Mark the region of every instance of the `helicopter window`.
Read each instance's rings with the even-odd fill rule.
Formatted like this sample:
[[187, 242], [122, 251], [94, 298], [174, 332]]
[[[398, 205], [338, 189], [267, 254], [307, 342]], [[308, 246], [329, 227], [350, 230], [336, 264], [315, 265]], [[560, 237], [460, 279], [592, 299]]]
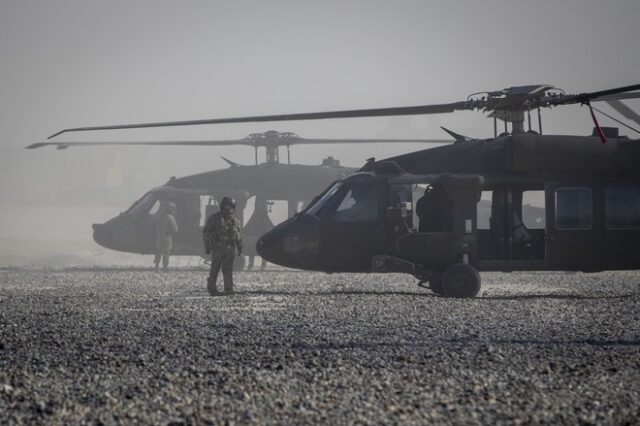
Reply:
[[150, 216], [151, 215], [155, 215], [159, 210], [160, 204], [161, 204], [159, 200], [156, 200], [149, 211]]
[[322, 216], [324, 212], [326, 212], [328, 205], [333, 204], [329, 202], [342, 186], [342, 182], [336, 182], [326, 190], [324, 194], [317, 199], [308, 206], [306, 212], [313, 215], [318, 217]]
[[555, 192], [555, 220], [557, 229], [568, 229], [572, 230], [589, 229], [592, 227], [592, 193], [590, 188], [582, 187], [574, 188], [557, 188]]
[[489, 230], [490, 226], [491, 208], [493, 195], [493, 191], [482, 191], [480, 200], [477, 206], [477, 230]]
[[610, 187], [605, 189], [605, 217], [607, 229], [640, 229], [640, 187]]
[[522, 222], [527, 229], [545, 229], [545, 192], [542, 190], [534, 190], [530, 191], [524, 191], [522, 194]]
[[378, 219], [378, 205], [375, 188], [369, 184], [355, 184], [352, 188], [347, 191], [344, 197], [336, 210], [335, 219], [338, 222], [353, 222], [374, 221]]
[[152, 207], [154, 207], [153, 203], [155, 199], [155, 194], [148, 193], [132, 205], [127, 212], [129, 214], [134, 217], [141, 217], [149, 212]]

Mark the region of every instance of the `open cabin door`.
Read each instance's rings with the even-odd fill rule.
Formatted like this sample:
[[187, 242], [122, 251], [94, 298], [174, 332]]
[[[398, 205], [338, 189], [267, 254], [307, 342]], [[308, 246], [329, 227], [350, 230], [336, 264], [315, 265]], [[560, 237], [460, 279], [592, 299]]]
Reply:
[[501, 270], [506, 271], [528, 269], [543, 269], [545, 265], [546, 216], [545, 195], [542, 185], [529, 185], [501, 185], [485, 188], [478, 203], [478, 228], [479, 254], [483, 269], [490, 270]]
[[475, 266], [478, 262], [476, 223], [476, 209], [482, 182], [479, 176], [455, 176], [443, 175], [429, 184], [420, 197], [414, 202], [417, 219], [417, 232], [408, 232], [396, 239], [394, 256], [421, 266], [426, 269], [442, 273], [450, 266], [457, 263], [468, 263]]

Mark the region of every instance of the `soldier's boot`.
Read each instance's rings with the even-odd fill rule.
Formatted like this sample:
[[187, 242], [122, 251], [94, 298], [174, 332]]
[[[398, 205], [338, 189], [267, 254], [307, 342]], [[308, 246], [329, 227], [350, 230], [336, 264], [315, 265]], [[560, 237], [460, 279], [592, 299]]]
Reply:
[[220, 295], [216, 287], [216, 280], [211, 277], [209, 277], [207, 281], [207, 289], [210, 295], [212, 296], [216, 296]]
[[168, 255], [164, 255], [162, 260], [163, 272], [168, 272], [169, 257]]
[[224, 285], [224, 293], [228, 295], [232, 294], [234, 293], [233, 288], [233, 283], [232, 272], [230, 271], [223, 271]]

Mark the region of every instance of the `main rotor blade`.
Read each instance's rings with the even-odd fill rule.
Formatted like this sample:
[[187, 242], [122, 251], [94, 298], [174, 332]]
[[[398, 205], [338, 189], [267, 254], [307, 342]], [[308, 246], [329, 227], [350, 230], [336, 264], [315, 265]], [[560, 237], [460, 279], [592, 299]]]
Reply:
[[623, 116], [628, 119], [632, 120], [636, 123], [640, 125], [640, 115], [619, 100], [611, 100], [606, 102], [614, 109]]
[[47, 142], [35, 143], [26, 147], [26, 149], [33, 149], [48, 146], [56, 146], [58, 150], [66, 149], [70, 147], [87, 146], [147, 146], [151, 145], [162, 146], [217, 146], [240, 145], [254, 145], [251, 141], [244, 139], [238, 140], [219, 140], [213, 141], [209, 140], [195, 141], [151, 141], [129, 142], [103, 142]]
[[636, 90], [640, 90], [640, 83], [635, 85], [625, 86], [596, 92], [584, 93], [576, 95], [570, 95], [565, 97], [561, 97], [559, 101], [552, 101], [551, 104], [557, 105], [564, 104], [583, 103], [591, 101], [599, 100], [622, 99], [626, 99], [622, 97], [614, 96], [624, 93]]
[[640, 92], [628, 92], [626, 93], [621, 93], [612, 95], [604, 96], [603, 96], [593, 100], [595, 101], [610, 101], [631, 99], [635, 99], [640, 98]]
[[48, 137], [50, 139], [64, 133], [83, 131], [106, 130], [163, 127], [214, 124], [222, 124], [256, 122], [309, 120], [339, 118], [371, 117], [384, 116], [412, 115], [449, 113], [459, 109], [463, 109], [466, 104], [465, 102], [456, 102], [458, 103], [439, 104], [419, 106], [350, 110], [304, 113], [227, 118], [164, 122], [101, 126], [71, 128], [62, 130]]
[[376, 143], [427, 143], [442, 144], [446, 143], [450, 145], [453, 141], [449, 139], [371, 139], [314, 139], [300, 138], [291, 142], [294, 144], [343, 144]]

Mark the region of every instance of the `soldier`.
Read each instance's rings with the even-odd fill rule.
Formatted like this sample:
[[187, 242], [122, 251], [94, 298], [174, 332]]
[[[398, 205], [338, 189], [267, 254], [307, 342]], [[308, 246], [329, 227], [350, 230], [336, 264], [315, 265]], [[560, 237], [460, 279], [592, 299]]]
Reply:
[[452, 228], [451, 215], [452, 209], [450, 200], [445, 190], [442, 185], [434, 184], [426, 188], [423, 196], [416, 202], [416, 213], [419, 218], [419, 232], [450, 232]]
[[155, 270], [159, 272], [159, 264], [162, 259], [163, 270], [165, 273], [168, 269], [169, 258], [173, 243], [173, 237], [178, 233], [178, 226], [175, 217], [176, 205], [169, 201], [158, 214], [156, 221], [156, 252], [154, 260], [155, 266]]
[[233, 293], [233, 281], [232, 276], [233, 262], [236, 255], [240, 256], [242, 253], [242, 244], [240, 231], [240, 224], [238, 220], [234, 215], [236, 204], [235, 199], [228, 197], [224, 197], [220, 204], [220, 211], [211, 215], [208, 219], [203, 230], [203, 236], [206, 253], [212, 255], [210, 272], [208, 280], [208, 291], [212, 296], [220, 294], [217, 290], [216, 283], [219, 270], [222, 269], [224, 284], [224, 293], [229, 294]]
[[349, 202], [354, 202], [351, 206], [347, 208], [341, 209], [342, 205], [338, 207], [336, 214], [336, 220], [341, 222], [360, 221], [373, 221], [377, 219], [377, 205], [374, 191], [368, 186], [360, 185], [353, 188], [350, 193], [345, 199], [342, 204]]

